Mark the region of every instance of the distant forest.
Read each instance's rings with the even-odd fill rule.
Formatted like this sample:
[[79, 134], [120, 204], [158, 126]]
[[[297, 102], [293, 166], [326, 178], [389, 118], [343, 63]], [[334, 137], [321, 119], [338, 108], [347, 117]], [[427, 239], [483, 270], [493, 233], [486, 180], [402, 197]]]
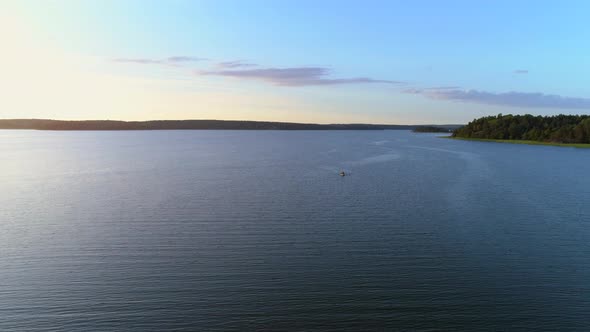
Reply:
[[[7, 119], [5, 120], [0, 120], [0, 129], [21, 129], [44, 130], [384, 130], [388, 129], [411, 130], [418, 126], [412, 125], [346, 124], [313, 124], [278, 122], [242, 121], [208, 120], [166, 120], [144, 121], [116, 121], [104, 120], [70, 121], [35, 119]], [[445, 125], [446, 128], [453, 129], [459, 127], [458, 125]]]
[[54, 120], [32, 119], [14, 119], [12, 120], [0, 120], [0, 129], [25, 129], [48, 130], [372, 130], [395, 129], [412, 129], [416, 126], [394, 125], [347, 124], [330, 124], [326, 125], [320, 124], [291, 123], [281, 122], [237, 121], [211, 120], [166, 120], [144, 121], [122, 121], [100, 120], [70, 121]]
[[488, 139], [500, 139], [523, 140], [563, 143], [590, 143], [590, 115], [565, 115], [547, 116], [519, 115], [500, 115], [479, 118], [472, 121], [465, 126], [457, 129], [453, 133], [452, 137]]
[[452, 131], [452, 130], [446, 127], [432, 126], [419, 126], [415, 128], [414, 127], [413, 131], [419, 133], [448, 133]]

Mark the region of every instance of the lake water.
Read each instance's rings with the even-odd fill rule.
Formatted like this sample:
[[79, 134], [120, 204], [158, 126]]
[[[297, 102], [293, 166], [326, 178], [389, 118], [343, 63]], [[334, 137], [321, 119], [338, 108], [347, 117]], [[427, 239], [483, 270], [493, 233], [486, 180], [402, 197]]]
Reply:
[[[457, 141], [403, 131], [200, 131], [74, 132], [0, 131], [0, 331], [126, 331], [365, 330], [590, 330], [590, 150], [568, 148]], [[341, 168], [349, 174], [339, 177]]]

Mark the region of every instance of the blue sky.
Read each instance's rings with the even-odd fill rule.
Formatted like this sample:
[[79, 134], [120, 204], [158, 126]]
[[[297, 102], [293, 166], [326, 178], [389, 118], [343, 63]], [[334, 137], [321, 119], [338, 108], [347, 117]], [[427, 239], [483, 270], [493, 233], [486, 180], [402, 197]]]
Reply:
[[[425, 123], [461, 123], [483, 115], [502, 113], [536, 114], [585, 113], [590, 112], [590, 26], [588, 19], [590, 4], [586, 1], [192, 1], [25, 1], [3, 2], [5, 17], [11, 19], [3, 34], [10, 34], [15, 60], [7, 67], [21, 84], [10, 84], [9, 77], [4, 79], [12, 95], [39, 95], [38, 102], [23, 102], [9, 96], [0, 111], [0, 117], [30, 117], [84, 119], [145, 119], [206, 118], [317, 122]], [[44, 68], [33, 73], [19, 74], [16, 65], [31, 68]], [[18, 35], [28, 36], [25, 44]], [[32, 87], [26, 82], [36, 78]]]

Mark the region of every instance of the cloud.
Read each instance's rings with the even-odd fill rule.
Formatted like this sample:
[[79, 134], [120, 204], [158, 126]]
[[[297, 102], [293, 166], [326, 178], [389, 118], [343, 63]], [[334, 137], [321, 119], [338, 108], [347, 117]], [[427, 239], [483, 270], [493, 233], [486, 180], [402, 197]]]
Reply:
[[163, 59], [139, 58], [117, 58], [112, 60], [115, 62], [125, 63], [146, 64], [150, 64], [169, 65], [173, 66], [178, 65], [184, 63], [202, 61], [208, 59], [203, 58], [188, 56], [173, 56]]
[[452, 90], [461, 89], [461, 87], [457, 86], [439, 86], [437, 87], [433, 87], [423, 88], [420, 90]]
[[167, 62], [176, 63], [195, 62], [200, 61], [207, 60], [206, 58], [202, 58], [189, 56], [173, 56], [166, 58]]
[[146, 64], [162, 64], [163, 62], [162, 60], [158, 60], [143, 58], [117, 58], [112, 60], [115, 62], [127, 63]]
[[196, 74], [203, 75], [207, 75], [231, 77], [241, 79], [248, 79], [265, 81], [280, 86], [294, 86], [327, 85], [352, 84], [380, 83], [389, 84], [400, 84], [404, 82], [376, 79], [365, 77], [343, 78], [335, 79], [326, 77], [330, 73], [329, 69], [320, 67], [293, 67], [291, 68], [267, 68], [255, 69], [233, 70], [220, 70], [200, 71]]
[[514, 70], [513, 73], [516, 74], [528, 74], [529, 72], [528, 70], [524, 69], [516, 69], [518, 70]]
[[234, 68], [251, 67], [258, 66], [255, 64], [251, 63], [247, 63], [240, 61], [227, 61], [225, 62], [220, 62], [216, 65], [221, 68]]
[[404, 93], [418, 94], [431, 99], [454, 101], [492, 105], [520, 107], [527, 108], [546, 108], [569, 109], [590, 109], [590, 98], [569, 97], [565, 96], [537, 93], [515, 92], [497, 93], [474, 90], [454, 89], [405, 89]]

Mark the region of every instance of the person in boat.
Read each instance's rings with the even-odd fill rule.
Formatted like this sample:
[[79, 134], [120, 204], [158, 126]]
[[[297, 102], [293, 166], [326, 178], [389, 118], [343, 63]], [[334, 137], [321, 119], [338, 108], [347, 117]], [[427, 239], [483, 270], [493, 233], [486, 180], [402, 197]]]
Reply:
[[341, 176], [345, 176], [347, 174], [343, 171], [340, 171], [339, 175]]

